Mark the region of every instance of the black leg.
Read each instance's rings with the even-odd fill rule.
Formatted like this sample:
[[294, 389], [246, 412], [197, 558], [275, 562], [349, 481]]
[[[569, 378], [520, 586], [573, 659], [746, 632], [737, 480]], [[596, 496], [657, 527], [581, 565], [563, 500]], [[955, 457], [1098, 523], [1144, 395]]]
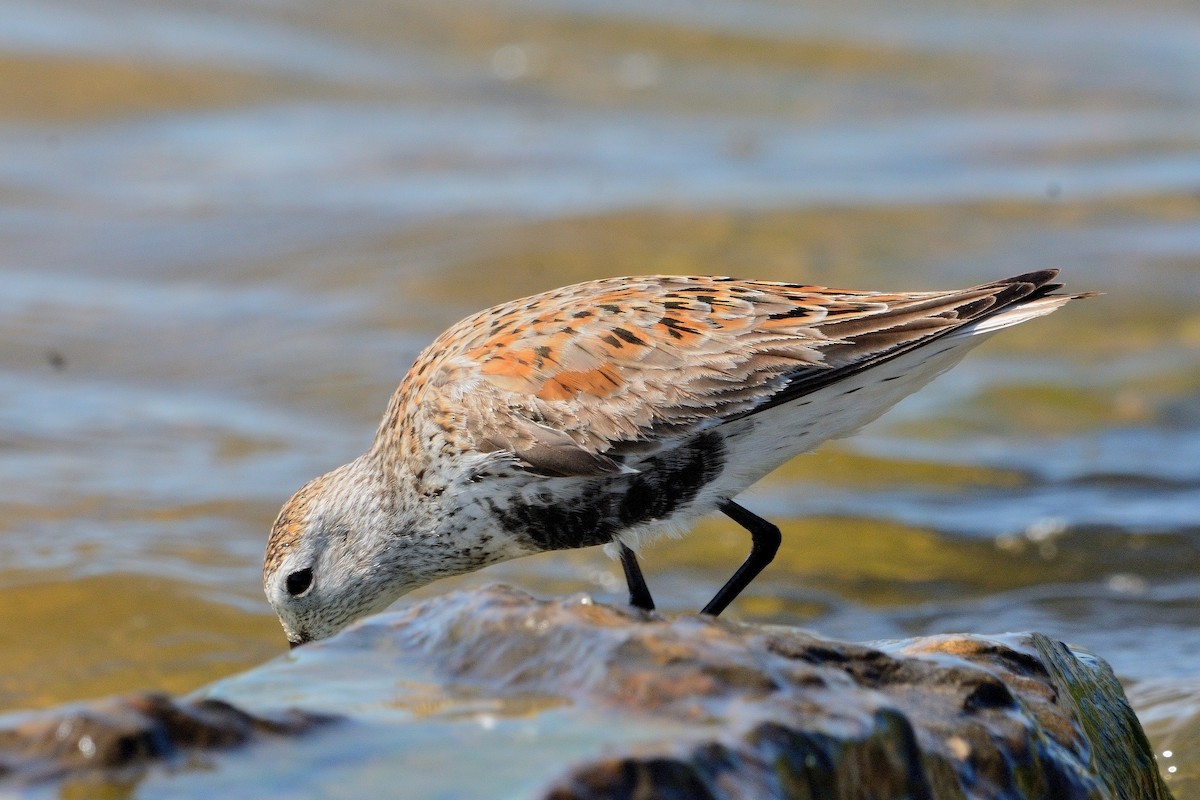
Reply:
[[641, 571], [634, 552], [625, 543], [620, 543], [620, 556], [630, 595], [630, 605], [644, 610], [651, 611], [656, 607]]
[[719, 507], [721, 511], [748, 531], [752, 538], [751, 552], [745, 561], [708, 604], [704, 608], [702, 613], [717, 616], [733, 601], [774, 558], [781, 542], [781, 534], [778, 527], [730, 500], [726, 500]]

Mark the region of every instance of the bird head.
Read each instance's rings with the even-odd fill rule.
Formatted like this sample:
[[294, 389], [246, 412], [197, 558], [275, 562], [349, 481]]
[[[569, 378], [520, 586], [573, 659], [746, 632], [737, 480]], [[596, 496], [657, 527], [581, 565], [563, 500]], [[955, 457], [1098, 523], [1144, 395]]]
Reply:
[[263, 570], [264, 591], [281, 622], [291, 647], [330, 636], [357, 619], [385, 608], [402, 595], [432, 579], [421, 574], [418, 561], [404, 556], [415, 528], [411, 504], [404, 504], [380, 467], [366, 456], [306, 483], [283, 507], [269, 536]]

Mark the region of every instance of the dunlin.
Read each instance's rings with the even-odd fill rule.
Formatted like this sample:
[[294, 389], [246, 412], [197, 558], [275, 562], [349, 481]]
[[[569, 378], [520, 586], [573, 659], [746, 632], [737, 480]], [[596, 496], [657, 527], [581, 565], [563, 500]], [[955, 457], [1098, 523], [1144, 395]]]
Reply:
[[542, 551], [603, 545], [622, 562], [633, 605], [652, 610], [654, 604], [634, 554], [647, 535], [682, 527], [701, 515], [719, 511], [750, 532], [751, 554], [702, 611], [718, 615], [771, 561], [781, 541], [778, 528], [735, 502], [736, 495], [784, 462], [828, 439], [850, 434], [938, 375], [995, 331], [1047, 314], [1080, 295], [1057, 294], [1056, 270], [1044, 270], [957, 291], [885, 293], [716, 277], [651, 276], [594, 280], [506, 303], [466, 318], [441, 335], [418, 358], [393, 396], [369, 452], [305, 485], [284, 506], [272, 530], [265, 557], [264, 588], [292, 645], [327, 636], [430, 581]]

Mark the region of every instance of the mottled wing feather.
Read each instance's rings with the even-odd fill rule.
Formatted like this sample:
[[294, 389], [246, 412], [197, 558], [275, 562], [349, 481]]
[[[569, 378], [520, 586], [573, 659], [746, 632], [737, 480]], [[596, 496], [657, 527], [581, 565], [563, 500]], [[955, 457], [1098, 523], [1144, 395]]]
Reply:
[[[832, 322], [823, 331], [839, 342], [826, 349], [827, 361], [835, 368], [822, 372], [797, 373], [791, 376], [783, 389], [753, 411], [759, 411], [791, 401], [928, 343], [932, 339], [1011, 307], [1047, 296], [1063, 285], [1049, 282], [1058, 274], [1058, 270], [1043, 270], [960, 291], [942, 293], [926, 299], [894, 303], [884, 315], [869, 319]], [[901, 295], [912, 299], [917, 295]]]
[[1050, 292], [1055, 271], [1044, 271], [961, 291], [887, 294], [725, 278], [660, 276], [610, 279], [574, 285], [488, 309], [455, 325], [424, 352], [400, 391], [420, 394], [425, 385], [438, 385], [442, 408], [431, 410], [476, 450], [510, 452], [524, 468], [546, 475], [587, 475], [618, 471], [622, 457], [653, 450], [709, 427], [788, 401], [1025, 298]]
[[621, 466], [606, 455], [582, 446], [564, 432], [529, 420], [521, 416], [510, 416], [504, 425], [476, 425], [475, 448], [484, 452], [511, 452], [528, 468], [544, 476], [564, 476], [599, 475], [621, 471]]

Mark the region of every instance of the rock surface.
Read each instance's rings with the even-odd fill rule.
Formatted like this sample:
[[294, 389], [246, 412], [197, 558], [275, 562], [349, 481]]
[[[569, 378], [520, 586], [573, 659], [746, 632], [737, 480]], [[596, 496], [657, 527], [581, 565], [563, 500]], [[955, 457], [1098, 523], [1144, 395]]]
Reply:
[[229, 749], [265, 735], [293, 735], [305, 732], [328, 719], [294, 710], [271, 718], [254, 716], [220, 700], [210, 699], [178, 702], [162, 694], [143, 693], [65, 707], [55, 711], [9, 718], [10, 725], [0, 729], [0, 780], [30, 784], [67, 776], [114, 777], [120, 772], [126, 780], [150, 764], [178, 762], [204, 751]]
[[[556, 800], [615, 798], [1138, 798], [1169, 798], [1143, 733], [1111, 671], [1101, 660], [1036, 634], [937, 637], [860, 645], [823, 640], [791, 628], [747, 625], [699, 616], [669, 617], [595, 604], [585, 597], [543, 602], [504, 586], [438, 597], [374, 619], [209, 689], [190, 708], [200, 716], [242, 705], [264, 715], [293, 705], [310, 711], [266, 723], [264, 730], [304, 730], [326, 714], [344, 717], [331, 731], [288, 741], [272, 736], [234, 756], [208, 758], [204, 771], [181, 767], [149, 773], [138, 788], [138, 797], [276, 796], [377, 795], [403, 785], [405, 797], [541, 797]], [[79, 744], [55, 744], [44, 725], [0, 730], [0, 749], [14, 774], [31, 774], [12, 763], [11, 753], [37, 753], [29, 742], [49, 742], [50, 775], [80, 766]], [[137, 735], [132, 746], [116, 746], [116, 761], [179, 751], [180, 743], [155, 750], [156, 736]], [[214, 732], [199, 738], [221, 746], [247, 739], [256, 717], [244, 716], [241, 739]]]

